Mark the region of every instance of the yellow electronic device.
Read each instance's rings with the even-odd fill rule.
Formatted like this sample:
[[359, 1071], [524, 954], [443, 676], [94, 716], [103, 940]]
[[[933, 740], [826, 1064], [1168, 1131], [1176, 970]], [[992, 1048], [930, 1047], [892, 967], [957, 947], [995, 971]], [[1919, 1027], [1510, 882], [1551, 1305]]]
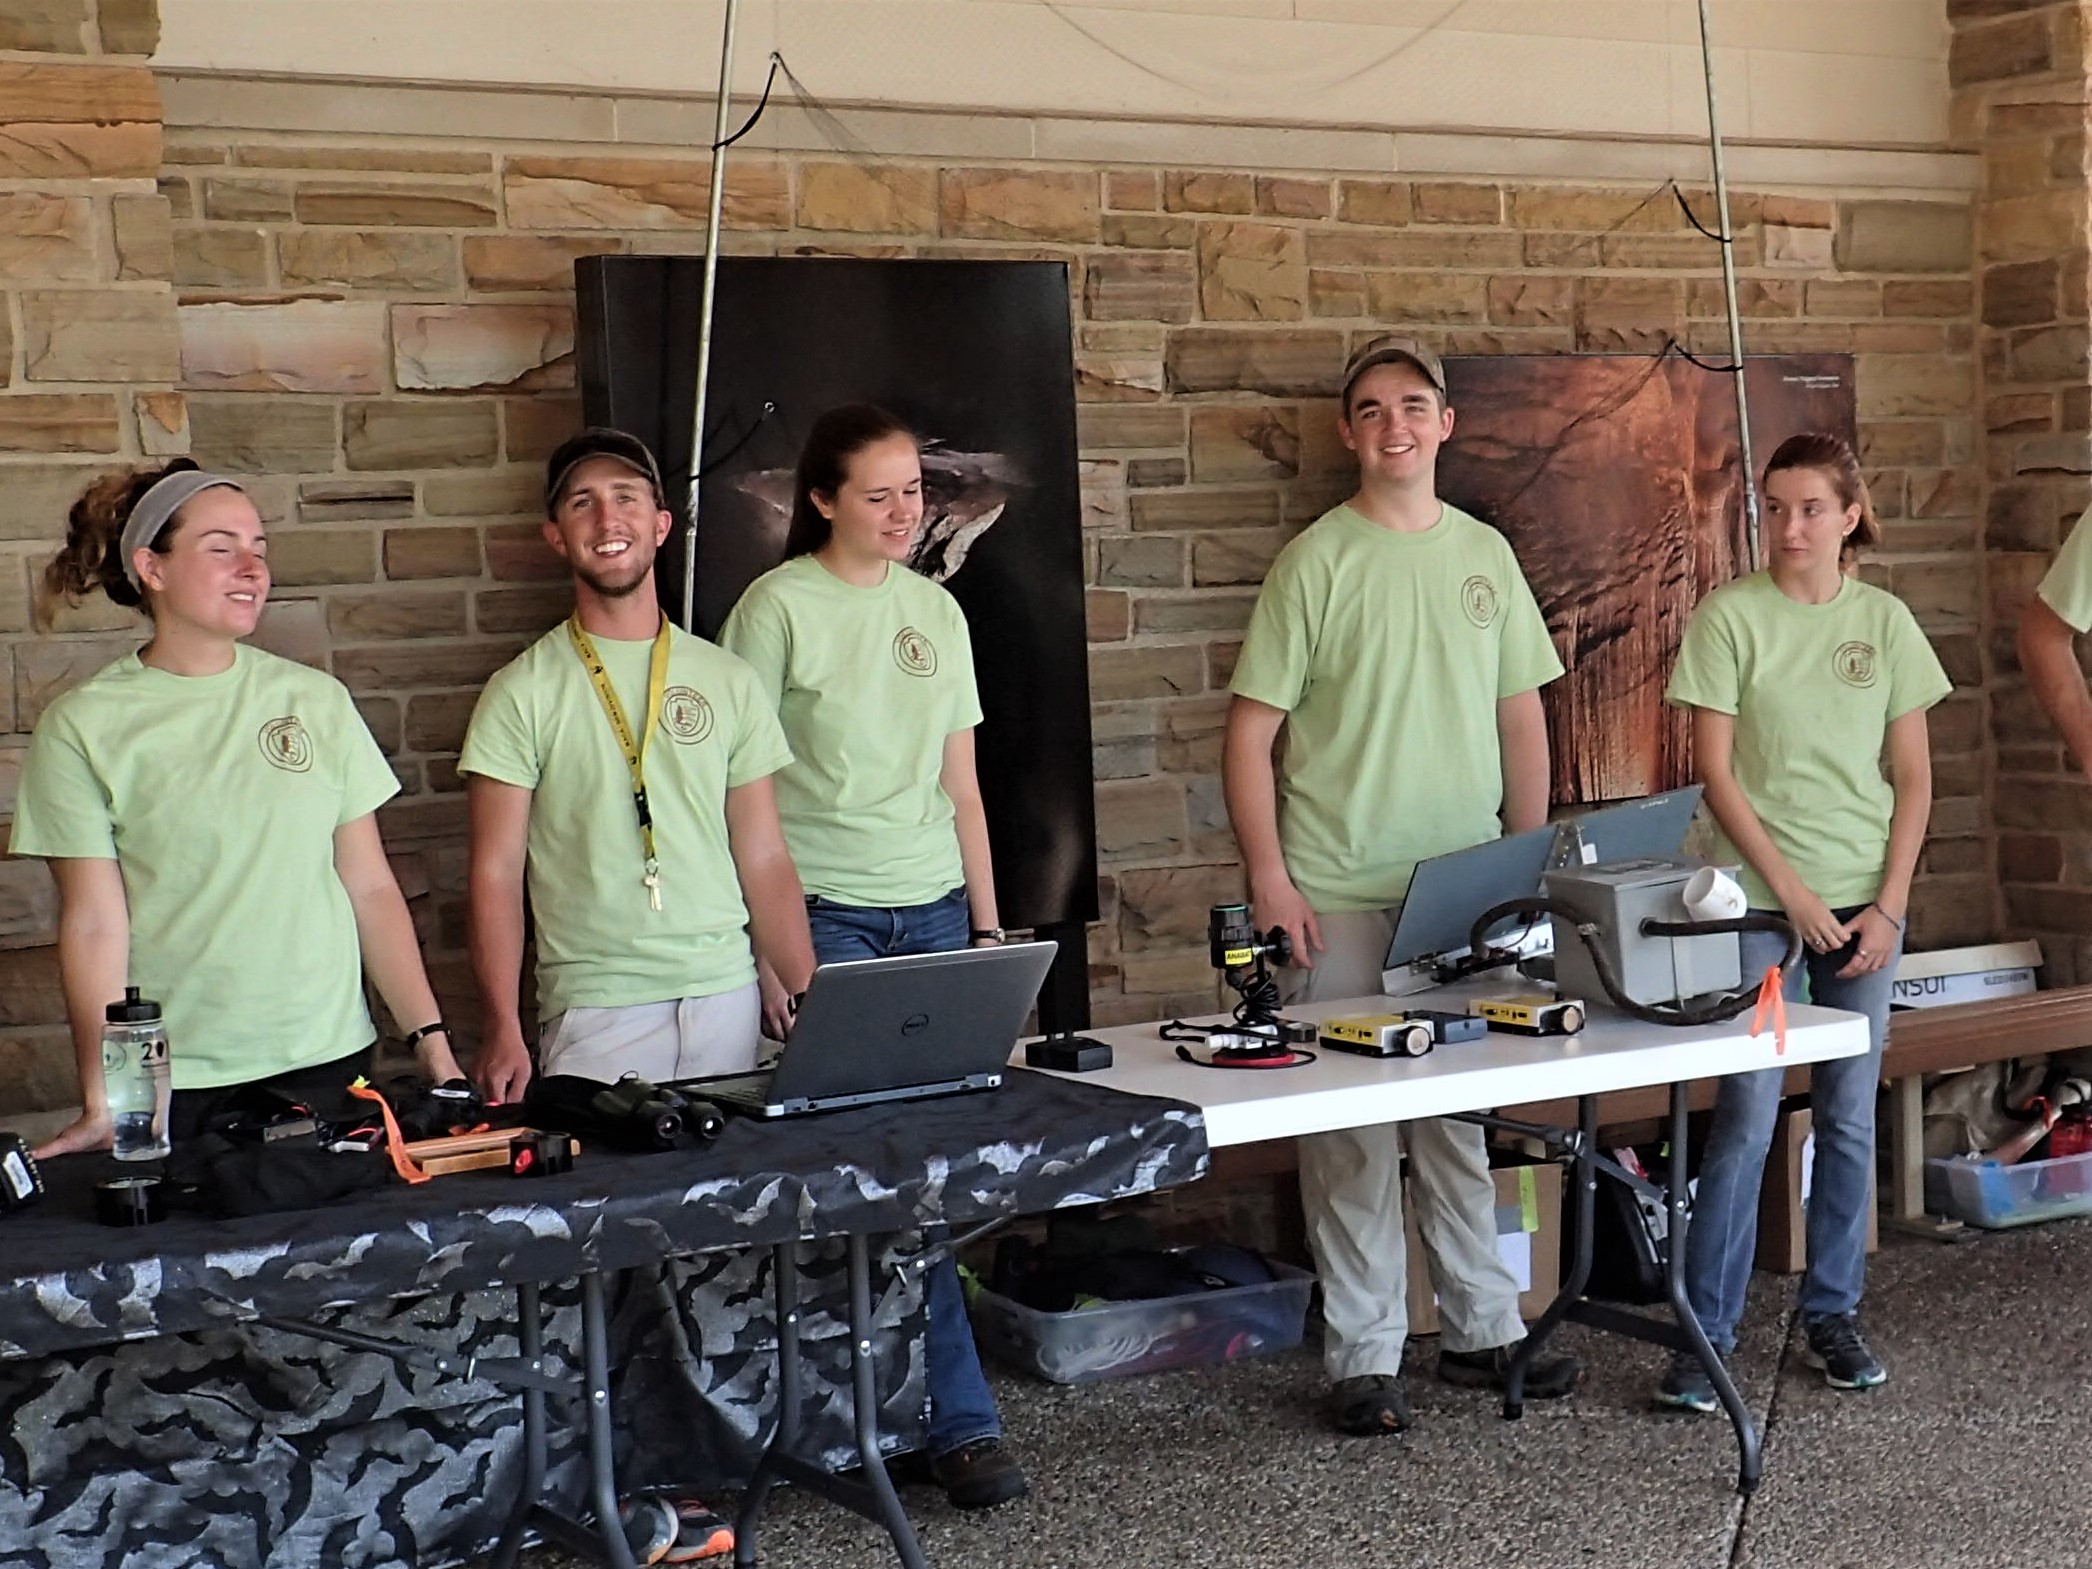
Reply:
[[1469, 1004], [1469, 1011], [1485, 1020], [1491, 1029], [1534, 1035], [1566, 1035], [1580, 1032], [1586, 1021], [1585, 1009], [1580, 1000], [1555, 998], [1542, 994], [1476, 999]]
[[1375, 1057], [1419, 1057], [1431, 1051], [1434, 1043], [1434, 1031], [1428, 1022], [1397, 1014], [1334, 1017], [1320, 1024], [1320, 1041], [1326, 1048]]

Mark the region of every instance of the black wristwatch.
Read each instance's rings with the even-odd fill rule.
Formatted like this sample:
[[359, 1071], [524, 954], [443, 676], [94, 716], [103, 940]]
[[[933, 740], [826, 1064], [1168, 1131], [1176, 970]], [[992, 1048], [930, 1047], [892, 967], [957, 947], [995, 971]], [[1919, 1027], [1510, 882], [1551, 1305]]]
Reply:
[[985, 941], [992, 941], [1000, 944], [1006, 940], [1006, 934], [1004, 929], [998, 926], [993, 928], [975, 928], [970, 931], [970, 941], [976, 942]]

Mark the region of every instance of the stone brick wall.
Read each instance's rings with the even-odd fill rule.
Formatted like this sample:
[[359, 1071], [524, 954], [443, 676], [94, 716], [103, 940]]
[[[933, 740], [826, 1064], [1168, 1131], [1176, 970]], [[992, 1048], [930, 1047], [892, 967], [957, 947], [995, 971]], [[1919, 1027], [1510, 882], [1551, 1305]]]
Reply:
[[1958, 133], [1984, 150], [1984, 177], [1976, 212], [1985, 536], [1992, 614], [1988, 654], [1999, 674], [1994, 715], [1999, 870], [2010, 928], [2042, 939], [2051, 983], [2092, 982], [2092, 794], [2019, 676], [2013, 639], [2019, 611], [2092, 492], [2092, 385], [2089, 381], [2087, 253], [2092, 247], [2087, 191], [2088, 62], [2082, 5], [1952, 0], [1954, 109]]
[[[740, 252], [1053, 257], [1069, 263], [1075, 306], [1104, 919], [1092, 933], [1093, 996], [1100, 1021], [1150, 1017], [1211, 1002], [1204, 909], [1240, 886], [1217, 779], [1225, 684], [1261, 573], [1285, 539], [1350, 490], [1349, 463], [1333, 432], [1335, 383], [1349, 343], [1390, 326], [1411, 329], [1449, 352], [1654, 352], [1671, 336], [1714, 356], [1726, 351], [1717, 255], [1653, 181], [1585, 185], [1531, 176], [1393, 179], [1338, 173], [752, 152], [729, 165], [729, 248]], [[458, 742], [479, 682], [566, 610], [561, 582], [538, 542], [533, 497], [543, 456], [573, 425], [571, 261], [592, 252], [697, 250], [708, 174], [702, 153], [512, 138], [170, 128], [158, 192], [171, 208], [182, 391], [197, 456], [259, 478], [278, 584], [265, 639], [347, 681], [406, 787], [382, 818], [453, 1017], [469, 1020]], [[1913, 603], [1961, 689], [1935, 721], [1939, 800], [1914, 910], [1914, 941], [1932, 945], [1991, 937], [1998, 926], [1990, 831], [1969, 205], [1949, 197], [1740, 191], [1734, 199], [1749, 348], [1857, 353], [1863, 450], [1889, 536], [1867, 571]], [[19, 688], [13, 723], [24, 732], [52, 691], [107, 657], [99, 624], [13, 646], [52, 678]], [[9, 515], [22, 554], [45, 551], [62, 514], [55, 498]], [[332, 86], [334, 124], [380, 124]]]
[[[129, 613], [99, 601], [61, 617], [54, 637], [29, 636], [33, 580], [62, 526], [66, 507], [87, 478], [116, 461], [184, 450], [188, 439], [182, 411], [168, 205], [154, 189], [162, 158], [160, 94], [145, 61], [158, 36], [154, 0], [21, 0], [0, 8], [0, 824], [11, 817], [25, 736], [48, 698], [129, 645], [137, 625]], [[41, 864], [0, 859], [0, 1112], [77, 1102], [51, 950], [56, 897]]]

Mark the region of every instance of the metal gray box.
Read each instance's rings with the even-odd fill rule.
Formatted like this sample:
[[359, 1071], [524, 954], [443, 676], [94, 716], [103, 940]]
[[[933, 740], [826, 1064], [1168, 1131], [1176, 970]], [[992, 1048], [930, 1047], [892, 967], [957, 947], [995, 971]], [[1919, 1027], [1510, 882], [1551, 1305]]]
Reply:
[[[1602, 944], [1630, 1000], [1643, 1005], [1663, 1005], [1736, 988], [1741, 978], [1739, 939], [1732, 933], [1678, 939], [1643, 936], [1640, 928], [1645, 920], [1676, 922], [1691, 919], [1682, 901], [1685, 884], [1704, 863], [1684, 858], [1646, 858], [1599, 865], [1551, 870], [1543, 878], [1547, 896], [1570, 906], [1599, 929], [1595, 939]], [[1593, 1007], [1612, 1006], [1582, 938], [1558, 915], [1553, 917], [1556, 984], [1561, 996], [1582, 998]]]

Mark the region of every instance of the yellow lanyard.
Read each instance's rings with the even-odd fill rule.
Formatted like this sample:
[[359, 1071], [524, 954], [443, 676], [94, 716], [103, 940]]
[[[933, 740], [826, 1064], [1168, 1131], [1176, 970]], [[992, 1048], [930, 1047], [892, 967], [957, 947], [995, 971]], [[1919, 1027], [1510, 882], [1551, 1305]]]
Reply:
[[659, 721], [663, 704], [670, 649], [671, 628], [665, 613], [651, 647], [647, 692], [647, 708], [641, 734], [636, 742], [620, 701], [593, 642], [576, 614], [566, 623], [570, 639], [583, 664], [620, 745], [631, 776], [644, 856], [644, 878], [653, 911], [662, 910], [659, 869], [644, 773], [645, 755]]

